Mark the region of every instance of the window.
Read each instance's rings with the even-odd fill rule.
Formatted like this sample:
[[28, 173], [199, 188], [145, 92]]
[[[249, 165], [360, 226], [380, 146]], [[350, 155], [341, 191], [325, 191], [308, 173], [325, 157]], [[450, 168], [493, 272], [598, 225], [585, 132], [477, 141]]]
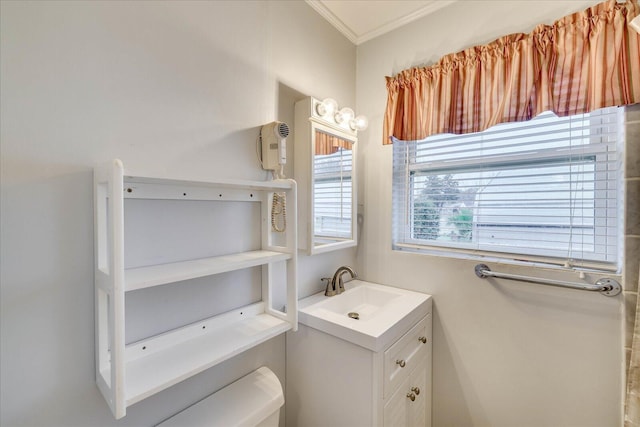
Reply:
[[544, 113], [531, 121], [501, 124], [479, 133], [462, 135], [436, 135], [420, 141], [394, 141], [393, 212], [393, 243], [395, 249], [422, 250], [435, 249], [448, 250], [564, 264], [566, 260], [576, 261], [593, 266], [617, 265], [619, 216], [618, 204], [621, 157], [618, 153], [622, 137], [624, 108], [607, 108], [590, 113], [567, 117], [557, 117], [551, 113]]
[[351, 225], [352, 211], [352, 182], [351, 178], [352, 168], [352, 150], [340, 148], [332, 154], [314, 156], [314, 224], [316, 237], [326, 236], [335, 240], [336, 237], [351, 238], [352, 234]]

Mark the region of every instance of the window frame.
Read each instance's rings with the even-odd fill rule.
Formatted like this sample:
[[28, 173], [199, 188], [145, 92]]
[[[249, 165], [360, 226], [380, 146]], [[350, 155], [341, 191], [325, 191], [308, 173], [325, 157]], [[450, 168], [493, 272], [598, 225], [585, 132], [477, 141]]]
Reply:
[[[415, 179], [420, 174], [441, 176], [456, 173], [478, 170], [481, 163], [486, 171], [487, 162], [484, 157], [473, 160], [417, 162], [418, 144], [425, 141], [402, 141], [394, 139], [392, 201], [392, 249], [448, 256], [505, 261], [558, 265], [577, 264], [586, 268], [609, 271], [619, 271], [622, 254], [621, 248], [623, 212], [623, 187], [622, 183], [623, 169], [624, 123], [625, 107], [612, 107], [618, 109], [615, 113], [617, 166], [615, 170], [615, 189], [603, 188], [598, 178], [602, 175], [610, 174], [612, 170], [598, 170], [604, 157], [610, 154], [607, 144], [601, 141], [607, 136], [599, 132], [591, 132], [589, 138], [597, 139], [599, 143], [581, 145], [579, 154], [571, 153], [571, 148], [551, 148], [527, 151], [515, 154], [492, 155], [489, 165], [502, 168], [536, 164], [544, 165], [563, 164], [570, 167], [570, 161], [581, 156], [594, 165], [594, 209], [593, 228], [594, 254], [603, 243], [607, 248], [605, 256], [599, 259], [577, 258], [567, 258], [567, 248], [550, 253], [547, 249], [530, 249], [520, 251], [507, 247], [472, 241], [468, 242], [452, 241], [435, 241], [414, 238], [415, 190]], [[601, 115], [589, 117], [590, 129], [599, 128], [606, 119]], [[601, 195], [615, 190], [613, 199]], [[478, 224], [473, 220], [473, 231], [477, 230]], [[474, 218], [478, 207], [473, 205]], [[530, 156], [538, 154], [533, 163]], [[398, 191], [400, 185], [405, 191]], [[612, 199], [614, 206], [609, 206]]]

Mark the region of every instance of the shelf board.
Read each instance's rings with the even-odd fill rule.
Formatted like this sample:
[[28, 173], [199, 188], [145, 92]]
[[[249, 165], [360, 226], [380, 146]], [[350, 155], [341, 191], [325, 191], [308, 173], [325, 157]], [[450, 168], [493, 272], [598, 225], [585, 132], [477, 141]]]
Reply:
[[131, 291], [201, 277], [262, 265], [273, 262], [284, 261], [292, 258], [292, 254], [262, 250], [252, 251], [201, 259], [134, 268], [125, 270], [125, 291]]
[[123, 179], [124, 183], [137, 183], [159, 185], [175, 185], [195, 187], [222, 188], [253, 190], [285, 190], [293, 187], [293, 182], [289, 179], [282, 179], [266, 181], [230, 180], [202, 181], [178, 178], [177, 179], [146, 176], [124, 175]]
[[125, 353], [126, 365], [125, 393], [127, 407], [209, 368], [291, 329], [291, 325], [287, 322], [264, 312], [264, 303], [260, 302], [208, 319], [187, 326], [152, 338], [128, 345]]
[[278, 192], [287, 192], [296, 188], [296, 182], [289, 179], [281, 179], [269, 181], [219, 181], [213, 182], [193, 181], [177, 179], [163, 179], [150, 177], [132, 176], [123, 176], [123, 198], [128, 199], [182, 200], [234, 201], [245, 201], [252, 202], [265, 201], [265, 193]]

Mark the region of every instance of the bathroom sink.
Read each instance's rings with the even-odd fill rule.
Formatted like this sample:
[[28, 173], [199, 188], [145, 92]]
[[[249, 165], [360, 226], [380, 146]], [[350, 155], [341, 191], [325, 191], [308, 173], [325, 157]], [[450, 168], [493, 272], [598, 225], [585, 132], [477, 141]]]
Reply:
[[425, 294], [359, 280], [352, 280], [345, 284], [345, 292], [336, 296], [328, 297], [321, 292], [299, 301], [299, 321], [308, 326], [374, 351], [381, 351], [400, 334], [427, 314], [431, 305], [431, 297]]
[[360, 284], [360, 286], [353, 286], [347, 291], [339, 295], [339, 298], [326, 298], [316, 306], [317, 309], [330, 311], [339, 315], [351, 313], [359, 313], [359, 319], [365, 321], [371, 319], [381, 313], [385, 307], [401, 296], [399, 293], [385, 287], [366, 284]]

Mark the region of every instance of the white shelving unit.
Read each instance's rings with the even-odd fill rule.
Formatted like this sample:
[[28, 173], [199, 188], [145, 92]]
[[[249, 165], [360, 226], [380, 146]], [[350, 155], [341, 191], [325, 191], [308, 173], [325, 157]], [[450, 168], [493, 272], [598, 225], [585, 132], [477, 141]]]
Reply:
[[[292, 180], [278, 180], [266, 182], [231, 181], [203, 182], [126, 175], [121, 161], [115, 160], [94, 170], [96, 361], [96, 382], [116, 418], [125, 416], [127, 407], [284, 332], [297, 329], [297, 202], [296, 183]], [[261, 203], [261, 249], [206, 258], [126, 269], [124, 247], [125, 199], [237, 201]], [[130, 344], [125, 343], [125, 292], [133, 291], [262, 265], [262, 301], [255, 303]], [[273, 272], [274, 263], [286, 263], [286, 287], [287, 313], [272, 307]], [[284, 234], [271, 231], [271, 202], [275, 192], [287, 194], [287, 228]]]

